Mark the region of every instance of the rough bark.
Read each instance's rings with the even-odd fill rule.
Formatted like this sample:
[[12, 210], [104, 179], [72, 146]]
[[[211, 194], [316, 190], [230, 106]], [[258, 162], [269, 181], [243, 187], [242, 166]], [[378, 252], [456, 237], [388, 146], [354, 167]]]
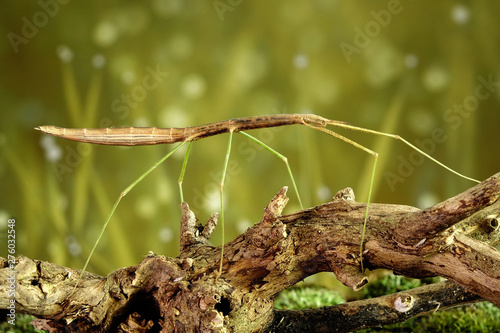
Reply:
[[[375, 302], [387, 316], [379, 316], [387, 322], [401, 321], [435, 309], [485, 299], [500, 307], [500, 254], [493, 246], [500, 241], [500, 172], [462, 194], [424, 210], [401, 205], [371, 204], [362, 258], [359, 253], [366, 204], [355, 202], [351, 189], [340, 190], [330, 203], [287, 215], [280, 215], [287, 201], [284, 187], [265, 209], [263, 219], [244, 233], [225, 245], [222, 272], [218, 272], [221, 249], [207, 244], [218, 217], [213, 215], [204, 227], [199, 224], [187, 204], [183, 203], [181, 254], [176, 258], [151, 255], [136, 266], [119, 269], [103, 277], [87, 273], [78, 281], [80, 271], [21, 256], [17, 258], [16, 310], [38, 316], [36, 327], [56, 331], [99, 331], [144, 332], [151, 330], [166, 332], [195, 332], [232, 331], [236, 332], [283, 331], [301, 321], [307, 327], [338, 327], [337, 331], [349, 331], [383, 324], [380, 319], [367, 317], [365, 303], [351, 303], [326, 309], [295, 312], [273, 310], [273, 297], [282, 290], [295, 284], [310, 275], [325, 271], [334, 272], [340, 281], [354, 289], [362, 288], [368, 281], [361, 268], [385, 268], [409, 277], [443, 276], [452, 282], [363, 302]], [[0, 309], [8, 306], [6, 284], [0, 284]], [[0, 281], [5, 281], [10, 273], [4, 258], [0, 265]]]

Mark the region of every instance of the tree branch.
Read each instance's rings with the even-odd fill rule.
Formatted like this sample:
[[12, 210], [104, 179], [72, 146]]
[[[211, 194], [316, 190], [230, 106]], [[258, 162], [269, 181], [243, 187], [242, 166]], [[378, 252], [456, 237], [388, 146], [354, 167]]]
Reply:
[[[287, 215], [280, 215], [287, 201], [285, 187], [270, 202], [261, 221], [225, 245], [222, 275], [218, 275], [221, 248], [208, 245], [208, 239], [216, 224], [215, 214], [204, 227], [199, 224], [187, 204], [183, 203], [181, 254], [176, 258], [149, 256], [136, 266], [119, 269], [103, 277], [87, 273], [78, 281], [79, 271], [18, 256], [16, 287], [16, 309], [44, 319], [37, 321], [37, 328], [72, 331], [145, 331], [154, 328], [167, 332], [186, 331], [215, 331], [230, 330], [245, 332], [259, 331], [298, 317], [309, 321], [329, 320], [312, 312], [290, 312], [273, 311], [273, 297], [282, 290], [295, 284], [308, 276], [324, 271], [334, 272], [339, 280], [354, 289], [359, 289], [368, 282], [361, 269], [359, 249], [366, 205], [355, 201], [351, 189], [340, 191], [331, 202], [313, 208]], [[483, 298], [500, 306], [500, 254], [494, 247], [500, 240], [499, 222], [500, 206], [500, 174], [496, 174], [480, 184], [457, 196], [424, 211], [408, 206], [371, 203], [364, 247], [363, 266], [370, 268], [387, 268], [398, 274], [413, 277], [443, 276], [460, 285], [466, 298], [455, 300], [471, 302]], [[437, 302], [443, 307], [454, 304], [441, 298], [426, 302], [419, 289], [375, 300], [361, 301], [387, 307], [399, 298], [399, 306], [404, 308], [413, 301], [409, 310], [391, 320], [402, 320], [437, 307]], [[3, 282], [0, 286], [0, 309], [8, 306], [7, 287]], [[432, 288], [434, 294], [452, 290], [458, 294], [458, 287], [447, 284]], [[5, 281], [10, 271], [4, 259], [0, 267], [0, 281]], [[354, 309], [362, 302], [330, 309], [329, 316], [346, 307]], [[354, 326], [340, 326], [339, 331], [352, 330]]]
[[474, 303], [482, 299], [478, 296], [449, 281], [445, 281], [402, 292], [370, 299], [355, 301], [330, 307], [298, 311], [290, 310], [275, 310], [273, 319], [264, 332], [292, 333], [297, 332], [346, 332], [402, 322], [412, 318], [459, 305]]

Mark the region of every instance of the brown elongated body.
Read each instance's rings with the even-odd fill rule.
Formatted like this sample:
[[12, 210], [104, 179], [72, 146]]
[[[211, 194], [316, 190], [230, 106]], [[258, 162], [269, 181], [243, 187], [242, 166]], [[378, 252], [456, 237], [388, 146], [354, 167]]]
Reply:
[[193, 141], [223, 133], [234, 132], [255, 129], [298, 124], [309, 125], [323, 127], [329, 124], [343, 124], [347, 125], [347, 123], [339, 121], [334, 121], [312, 114], [279, 114], [275, 115], [256, 116], [231, 119], [198, 126], [179, 128], [135, 127], [105, 128], [96, 129], [84, 128], [62, 128], [54, 126], [41, 126], [34, 128], [47, 134], [75, 141], [98, 144], [124, 146], [166, 144]]

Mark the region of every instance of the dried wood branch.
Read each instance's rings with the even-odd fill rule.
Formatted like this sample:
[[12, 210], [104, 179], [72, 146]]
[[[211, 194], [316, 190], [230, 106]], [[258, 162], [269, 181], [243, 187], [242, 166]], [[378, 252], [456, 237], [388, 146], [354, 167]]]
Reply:
[[[225, 246], [222, 275], [218, 275], [220, 247], [211, 247], [207, 241], [216, 224], [215, 214], [204, 227], [199, 224], [187, 204], [183, 204], [181, 254], [176, 258], [149, 256], [136, 266], [119, 269], [103, 277], [87, 273], [74, 289], [80, 271], [22, 257], [18, 257], [16, 288], [16, 310], [38, 316], [37, 327], [54, 331], [95, 331], [144, 332], [154, 328], [166, 332], [195, 331], [209, 332], [216, 331], [254, 332], [297, 320], [315, 324], [332, 325], [330, 319], [307, 312], [287, 313], [273, 310], [273, 297], [279, 292], [316, 273], [326, 271], [334, 272], [339, 280], [354, 289], [359, 289], [368, 282], [360, 267], [359, 248], [366, 204], [355, 202], [352, 190], [341, 190], [330, 203], [287, 215], [280, 215], [287, 201], [284, 187], [266, 208], [262, 220]], [[446, 302], [441, 300], [427, 301], [420, 296], [421, 290], [408, 291], [402, 296], [398, 294], [372, 301], [383, 307], [399, 298], [399, 305], [408, 310], [393, 320], [403, 320], [436, 307], [436, 301], [446, 306], [485, 299], [500, 305], [500, 253], [493, 247], [500, 241], [500, 174], [496, 174], [468, 191], [426, 210], [401, 205], [371, 204], [362, 265], [369, 268], [387, 268], [398, 274], [413, 277], [444, 276], [457, 285], [433, 286], [434, 294], [451, 290], [466, 297]], [[329, 316], [347, 306], [354, 316], [346, 321], [355, 320], [356, 303], [329, 309]], [[6, 286], [0, 284], [0, 308], [7, 307]], [[1, 268], [0, 281], [5, 281], [8, 268]], [[340, 325], [339, 331], [353, 330], [355, 326]], [[7, 267], [4, 259], [0, 267]], [[366, 322], [355, 327], [366, 327]]]
[[460, 305], [473, 303], [481, 300], [480, 297], [449, 281], [445, 281], [402, 292], [370, 299], [355, 301], [335, 306], [300, 311], [286, 310], [275, 310], [273, 319], [264, 332], [296, 333], [303, 332], [329, 333], [340, 332], [346, 332], [402, 322], [421, 315], [431, 314], [437, 311]]

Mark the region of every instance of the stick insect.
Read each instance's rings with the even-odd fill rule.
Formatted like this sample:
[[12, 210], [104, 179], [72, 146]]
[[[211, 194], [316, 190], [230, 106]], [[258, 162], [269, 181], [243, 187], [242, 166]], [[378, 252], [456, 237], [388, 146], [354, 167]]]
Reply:
[[192, 142], [208, 137], [229, 132], [229, 138], [220, 185], [221, 221], [222, 242], [219, 275], [222, 273], [224, 244], [224, 224], [223, 189], [228, 162], [231, 150], [232, 136], [234, 132], [238, 132], [262, 145], [280, 158], [285, 162], [301, 207], [302, 203], [287, 159], [282, 155], [257, 139], [244, 132], [248, 130], [298, 124], [318, 130], [352, 145], [372, 155], [374, 160], [361, 237], [360, 252], [361, 271], [363, 271], [362, 259], [365, 230], [369, 215], [369, 208], [378, 157], [378, 153], [371, 150], [327, 128], [328, 125], [392, 138], [399, 140], [421, 154], [447, 170], [465, 179], [479, 183], [479, 181], [461, 174], [440, 162], [398, 135], [381, 132], [351, 125], [345, 122], [325, 118], [312, 114], [279, 114], [271, 115], [238, 118], [197, 126], [181, 128], [131, 127], [92, 129], [85, 128], [79, 129], [62, 128], [54, 126], [41, 126], [34, 128], [47, 134], [75, 141], [107, 145], [128, 146], [180, 143], [170, 152], [122, 192], [113, 207], [104, 224], [100, 234], [90, 253], [82, 270], [83, 275], [104, 231], [121, 199], [138, 183], [184, 144], [189, 142], [179, 180], [180, 195], [182, 200], [182, 182], [187, 161]]

